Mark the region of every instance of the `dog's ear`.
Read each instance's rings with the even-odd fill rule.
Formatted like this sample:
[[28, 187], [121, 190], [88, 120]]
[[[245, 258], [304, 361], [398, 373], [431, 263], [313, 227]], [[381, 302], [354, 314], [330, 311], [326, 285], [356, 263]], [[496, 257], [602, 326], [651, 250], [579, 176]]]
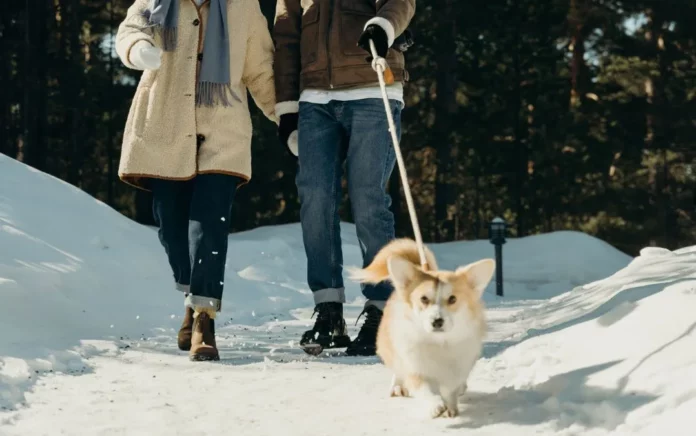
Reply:
[[391, 281], [397, 289], [408, 290], [414, 281], [418, 276], [418, 271], [415, 265], [402, 257], [396, 256], [392, 256], [387, 260], [387, 264]]
[[485, 259], [480, 261], [458, 268], [455, 273], [458, 279], [462, 280], [466, 280], [469, 285], [476, 293], [479, 298], [481, 296], [491, 280], [495, 269], [495, 261], [491, 259]]

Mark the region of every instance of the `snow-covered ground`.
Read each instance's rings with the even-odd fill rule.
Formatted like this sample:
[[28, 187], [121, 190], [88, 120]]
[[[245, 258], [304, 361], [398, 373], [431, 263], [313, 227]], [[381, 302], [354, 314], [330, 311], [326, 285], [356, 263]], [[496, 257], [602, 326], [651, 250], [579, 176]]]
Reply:
[[[311, 322], [311, 296], [304, 282], [304, 254], [298, 225], [259, 229], [231, 236], [226, 277], [226, 292], [218, 328], [221, 363], [193, 363], [175, 348], [175, 337], [183, 312], [183, 297], [173, 290], [167, 264], [153, 229], [137, 225], [77, 189], [0, 155], [0, 424], [0, 435], [170, 435], [174, 434], [285, 435], [428, 435], [445, 434], [499, 435], [694, 435], [696, 418], [696, 246], [673, 252], [649, 248], [634, 260], [602, 242], [580, 233], [563, 232], [511, 241], [504, 248], [506, 297], [498, 300], [491, 285], [486, 295], [490, 332], [482, 358], [472, 374], [459, 419], [429, 420], [413, 399], [394, 399], [387, 397], [390, 375], [375, 358], [307, 357], [293, 343]], [[433, 246], [442, 267], [449, 268], [492, 255], [492, 248], [486, 240]], [[346, 265], [360, 265], [359, 252], [352, 225], [343, 225]], [[348, 286], [348, 318], [355, 320], [363, 301], [357, 285]]]

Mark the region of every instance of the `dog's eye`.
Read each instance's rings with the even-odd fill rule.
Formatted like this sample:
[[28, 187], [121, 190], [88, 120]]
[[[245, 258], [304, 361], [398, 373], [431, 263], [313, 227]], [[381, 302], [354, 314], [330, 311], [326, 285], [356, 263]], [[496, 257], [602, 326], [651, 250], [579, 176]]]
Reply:
[[422, 296], [420, 300], [421, 300], [421, 302], [425, 305], [429, 304], [429, 300], [428, 297], [424, 296]]
[[451, 305], [455, 304], [457, 300], [458, 299], [454, 296], [450, 296], [448, 300], [448, 304]]

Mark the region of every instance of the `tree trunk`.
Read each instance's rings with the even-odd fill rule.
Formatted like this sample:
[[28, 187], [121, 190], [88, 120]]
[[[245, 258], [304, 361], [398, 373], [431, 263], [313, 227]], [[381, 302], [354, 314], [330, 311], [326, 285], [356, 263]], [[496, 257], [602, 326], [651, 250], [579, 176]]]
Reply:
[[665, 87], [669, 74], [669, 60], [666, 51], [666, 35], [663, 30], [666, 23], [663, 8], [659, 3], [647, 11], [648, 27], [646, 38], [652, 46], [659, 73], [656, 77], [650, 77], [646, 82], [645, 90], [649, 106], [646, 117], [646, 147], [654, 152], [654, 193], [658, 213], [659, 229], [663, 233], [659, 244], [667, 248], [674, 248], [676, 244], [675, 233], [677, 229], [675, 213], [671, 205], [670, 173], [668, 163], [668, 154], [673, 138], [670, 125], [669, 106], [666, 101]]
[[[0, 87], [0, 152], [12, 157], [16, 157], [12, 152], [12, 140], [10, 132], [11, 127], [10, 124], [9, 110], [11, 97], [10, 96], [11, 70], [11, 64], [10, 60], [12, 55], [10, 51], [9, 42], [0, 44], [0, 59], [6, 60], [0, 64], [0, 82], [6, 85]], [[0, 6], [0, 32], [6, 32], [8, 23], [9, 15], [7, 12], [8, 7], [4, 1]]]
[[517, 236], [519, 237], [527, 235], [526, 216], [526, 208], [524, 199], [528, 176], [528, 152], [526, 142], [524, 137], [527, 131], [523, 123], [524, 117], [522, 117], [523, 106], [522, 89], [522, 82], [523, 78], [522, 71], [519, 42], [522, 34], [522, 16], [519, 5], [519, 0], [515, 0], [513, 10], [513, 15], [515, 22], [514, 31], [513, 58], [514, 86], [511, 101], [511, 108], [514, 112], [513, 122], [514, 126], [515, 165], [514, 170], [514, 186], [512, 190], [515, 194], [515, 201]]
[[[114, 185], [116, 178], [114, 159], [114, 115], [115, 111], [112, 106], [109, 112], [108, 118], [106, 151], [107, 165], [107, 204], [114, 207], [115, 203], [114, 192]], [[115, 97], [114, 92], [115, 70], [115, 25], [114, 0], [109, 0], [109, 21], [110, 39], [109, 62], [109, 73], [110, 77], [109, 88], [109, 96]]]
[[457, 111], [456, 94], [457, 85], [456, 26], [456, 17], [454, 9], [455, 0], [440, 0], [438, 4], [437, 37], [436, 62], [437, 66], [436, 81], [435, 122], [433, 128], [433, 142], [436, 149], [437, 173], [436, 178], [435, 197], [436, 237], [437, 241], [448, 241], [454, 239], [454, 229], [455, 215], [460, 211], [456, 211], [456, 199], [457, 195], [454, 174], [457, 163], [457, 146], [451, 142], [451, 135], [453, 123]]
[[[478, 129], [475, 138], [475, 154], [467, 154], [468, 158], [467, 166], [473, 174], [473, 181], [474, 197], [473, 212], [474, 216], [473, 223], [471, 230], [473, 239], [480, 239], [483, 226], [481, 211], [484, 186], [482, 186], [482, 180], [485, 176], [484, 164], [484, 147], [488, 140], [487, 136], [484, 129]], [[483, 49], [481, 40], [477, 38], [473, 38], [471, 42], [472, 46], [472, 53], [470, 67], [473, 80], [476, 86], [481, 88], [484, 81], [483, 75], [481, 69], [481, 60]], [[482, 99], [477, 99], [476, 111], [480, 114], [484, 114], [484, 109], [481, 103]]]
[[571, 0], [568, 21], [571, 34], [570, 36], [571, 40], [570, 49], [572, 52], [571, 65], [570, 69], [571, 73], [571, 82], [570, 107], [573, 107], [580, 103], [580, 98], [585, 92], [585, 75], [584, 73], [586, 69], [584, 57], [586, 52], [585, 44], [584, 25], [586, 13], [586, 0]]
[[43, 135], [43, 130], [45, 114], [45, 66], [44, 57], [46, 53], [46, 21], [47, 13], [44, 0], [25, 0], [24, 22], [25, 28], [24, 53], [24, 96], [22, 108], [23, 126], [23, 131], [21, 147], [18, 151], [18, 159], [36, 168], [43, 170], [45, 158], [45, 139]]
[[78, 75], [82, 70], [83, 60], [81, 56], [81, 24], [77, 6], [69, 1], [70, 7], [65, 10], [64, 19], [69, 19], [69, 24], [65, 27], [68, 29], [66, 49], [67, 49], [66, 58], [67, 66], [64, 77], [64, 101], [69, 109], [65, 122], [65, 129], [69, 140], [66, 158], [68, 165], [68, 182], [81, 188], [81, 170], [84, 162], [85, 136], [81, 134], [82, 128], [82, 110], [81, 85]]

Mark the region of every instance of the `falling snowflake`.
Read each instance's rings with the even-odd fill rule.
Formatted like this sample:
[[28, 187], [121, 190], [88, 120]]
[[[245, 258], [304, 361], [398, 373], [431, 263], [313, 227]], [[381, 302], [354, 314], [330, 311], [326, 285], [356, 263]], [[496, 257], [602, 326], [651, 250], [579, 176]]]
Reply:
[[140, 316], [138, 315], [137, 314], [136, 319], [140, 319]]
[[113, 330], [114, 326], [113, 324], [109, 326], [111, 327], [109, 328], [112, 328]]
[[255, 311], [251, 311], [253, 312], [251, 313], [253, 317], [256, 317]]
[[224, 222], [226, 221], [226, 218], [225, 217], [221, 217], [221, 221]]
[[172, 318], [170, 319], [174, 319], [176, 317], [173, 313], [170, 317]]
[[221, 286], [225, 284], [224, 283], [223, 281], [220, 281], [220, 284]]
[[201, 264], [202, 263], [202, 259], [199, 259], [199, 262], [197, 263]]
[[214, 255], [218, 255], [218, 252], [217, 251], [213, 251], [212, 254]]

